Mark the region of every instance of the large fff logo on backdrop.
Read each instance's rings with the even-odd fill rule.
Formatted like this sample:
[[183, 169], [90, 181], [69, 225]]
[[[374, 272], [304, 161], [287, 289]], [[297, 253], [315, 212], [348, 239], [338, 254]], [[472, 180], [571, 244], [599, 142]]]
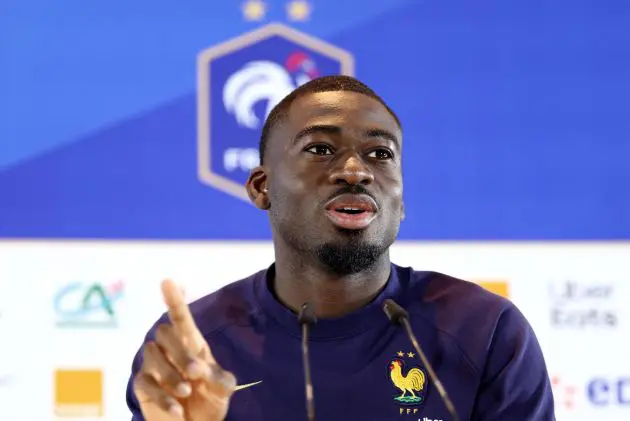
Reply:
[[271, 24], [203, 51], [198, 55], [198, 177], [203, 183], [239, 198], [249, 200], [244, 186], [251, 169], [259, 164], [258, 144], [263, 123], [271, 110], [278, 102], [297, 87], [319, 76], [338, 74], [354, 75], [354, 61], [349, 53], [330, 44], [280, 24]]

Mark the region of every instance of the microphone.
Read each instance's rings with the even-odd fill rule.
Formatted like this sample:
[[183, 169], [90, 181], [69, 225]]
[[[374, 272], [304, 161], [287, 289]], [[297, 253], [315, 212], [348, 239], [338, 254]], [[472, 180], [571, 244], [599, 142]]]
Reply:
[[303, 362], [305, 381], [307, 412], [308, 421], [314, 421], [315, 419], [314, 399], [313, 386], [311, 376], [308, 347], [308, 340], [309, 326], [316, 323], [317, 320], [315, 315], [308, 303], [304, 303], [302, 306], [297, 319], [302, 327], [302, 344]]
[[416, 350], [428, 372], [431, 379], [439, 393], [446, 407], [450, 414], [453, 421], [458, 421], [458, 416], [453, 404], [448, 395], [441, 382], [434, 371], [432, 366], [427, 359], [418, 342], [411, 328], [409, 321], [409, 313], [391, 299], [386, 299], [383, 305], [383, 309], [392, 324], [397, 325], [402, 325], [405, 329], [408, 337]]

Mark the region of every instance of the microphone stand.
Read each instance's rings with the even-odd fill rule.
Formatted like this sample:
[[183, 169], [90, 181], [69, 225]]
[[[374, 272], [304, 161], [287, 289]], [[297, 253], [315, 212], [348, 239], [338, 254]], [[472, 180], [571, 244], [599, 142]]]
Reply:
[[309, 303], [304, 303], [299, 313], [298, 320], [302, 328], [302, 346], [303, 362], [305, 381], [306, 400], [307, 408], [307, 417], [308, 421], [315, 421], [314, 395], [310, 367], [310, 363], [308, 346], [309, 326], [316, 323], [316, 316], [308, 304]]

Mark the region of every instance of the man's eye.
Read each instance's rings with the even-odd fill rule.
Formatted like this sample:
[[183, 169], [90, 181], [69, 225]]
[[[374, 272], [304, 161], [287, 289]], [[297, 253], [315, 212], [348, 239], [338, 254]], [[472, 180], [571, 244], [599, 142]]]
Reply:
[[393, 158], [393, 154], [389, 151], [386, 149], [378, 149], [373, 151], [368, 154], [369, 157], [381, 160], [391, 159]]
[[316, 155], [325, 155], [332, 154], [332, 151], [330, 147], [326, 145], [314, 145], [305, 150]]

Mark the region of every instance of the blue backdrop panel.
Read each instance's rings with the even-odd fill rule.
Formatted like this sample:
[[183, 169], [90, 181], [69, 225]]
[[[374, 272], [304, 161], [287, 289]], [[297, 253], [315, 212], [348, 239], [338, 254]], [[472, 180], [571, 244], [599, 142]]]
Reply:
[[[210, 167], [222, 179], [242, 184], [247, 155], [232, 152], [256, 148], [260, 126], [238, 124], [236, 111], [225, 106], [224, 89], [229, 78], [255, 61], [268, 61], [294, 86], [314, 68], [322, 75], [340, 71], [343, 60], [331, 52], [338, 48], [349, 53], [355, 74], [382, 95], [399, 115], [404, 125], [405, 196], [407, 213], [401, 232], [402, 239], [630, 239], [630, 117], [628, 109], [630, 62], [630, 3], [622, 1], [430, 1], [398, 1], [316, 2], [308, 22], [288, 22], [283, 1], [272, 1], [262, 22], [247, 22], [237, 2], [188, 1], [184, 6], [162, 1], [122, 3], [68, 1], [54, 4], [38, 1], [8, 3], [0, 17], [1, 54], [6, 65], [0, 66], [0, 140], [0, 236], [49, 238], [264, 239], [271, 237], [266, 216], [219, 183], [211, 184], [200, 179], [198, 54], [276, 21], [316, 40], [307, 43], [278, 39], [241, 46], [209, 64]], [[264, 118], [268, 103], [263, 100], [251, 106], [258, 120]], [[271, 72], [247, 80], [259, 87], [270, 83]]]

